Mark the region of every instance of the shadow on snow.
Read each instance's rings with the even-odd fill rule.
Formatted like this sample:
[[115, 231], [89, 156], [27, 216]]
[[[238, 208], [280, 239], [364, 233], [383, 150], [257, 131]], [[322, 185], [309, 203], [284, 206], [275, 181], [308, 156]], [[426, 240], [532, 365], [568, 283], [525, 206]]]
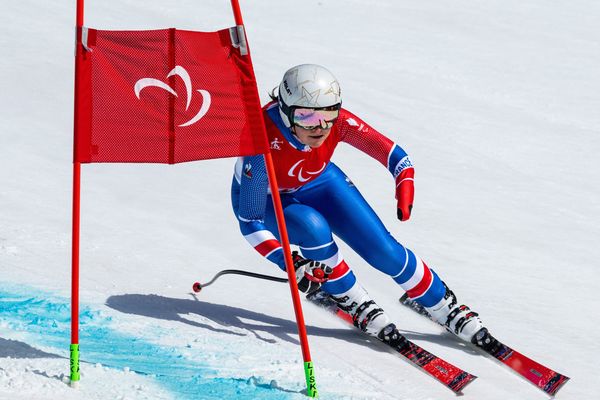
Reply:
[[[107, 306], [121, 312], [164, 320], [180, 322], [196, 327], [230, 335], [247, 336], [236, 329], [243, 329], [249, 331], [259, 339], [269, 343], [273, 343], [277, 340], [264, 338], [260, 333], [267, 333], [284, 341], [297, 344], [297, 324], [293, 321], [241, 308], [219, 304], [210, 303], [205, 301], [171, 298], [157, 295], [131, 294], [110, 296], [106, 302]], [[345, 329], [324, 328], [307, 325], [307, 331], [309, 335], [335, 338], [357, 344], [368, 343], [368, 338], [356, 331]], [[185, 318], [180, 315], [196, 315], [207, 319], [221, 326], [221, 328], [216, 328], [208, 324]], [[226, 327], [236, 328], [235, 331]]]
[[15, 340], [0, 338], [0, 358], [6, 358], [8, 357], [16, 359], [52, 358], [65, 358], [55, 354], [45, 352], [35, 348], [26, 343]]
[[[165, 320], [179, 322], [210, 331], [239, 336], [247, 335], [236, 330], [242, 329], [252, 333], [257, 339], [274, 344], [276, 340], [263, 337], [261, 333], [266, 333], [287, 342], [298, 344], [297, 335], [297, 326], [295, 321], [285, 319], [237, 307], [200, 301], [193, 295], [194, 299], [186, 299], [170, 298], [153, 294], [123, 294], [109, 297], [106, 302], [107, 306], [120, 312]], [[359, 344], [372, 346], [376, 340], [370, 339], [356, 330], [348, 329], [324, 328], [306, 325], [308, 336], [329, 337], [355, 344]], [[400, 330], [409, 340], [420, 340], [435, 343], [473, 353], [474, 351], [449, 334], [429, 334]], [[208, 319], [221, 327], [218, 327], [183, 317], [182, 315], [195, 315]], [[374, 350], [385, 352], [390, 351], [384, 346], [373, 346]], [[226, 329], [230, 327], [235, 329]]]

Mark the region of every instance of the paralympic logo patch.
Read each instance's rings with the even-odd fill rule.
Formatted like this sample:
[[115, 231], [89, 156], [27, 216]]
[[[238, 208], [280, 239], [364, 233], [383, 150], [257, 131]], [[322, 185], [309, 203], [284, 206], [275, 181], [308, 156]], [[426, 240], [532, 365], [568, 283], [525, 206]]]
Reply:
[[[299, 171], [298, 169], [297, 179], [301, 182], [305, 182], [311, 179], [311, 176], [307, 177], [302, 176], [303, 171], [303, 167], [299, 165], [304, 162], [304, 159], [302, 159], [296, 163], [292, 166], [288, 172], [288, 176], [292, 177], [296, 177], [296, 168], [300, 166]], [[312, 176], [320, 174], [325, 168], [326, 167], [326, 163], [324, 162], [322, 167], [319, 170], [315, 171], [305, 171], [308, 175], [312, 175]]]
[[[136, 96], [140, 101], [140, 94], [142, 90], [148, 87], [157, 87], [165, 90], [176, 97], [179, 97], [176, 91], [169, 85], [165, 82], [154, 78], [142, 78], [137, 81], [134, 86], [134, 91]], [[186, 106], [185, 110], [188, 111], [192, 98], [193, 92], [191, 80], [188, 72], [182, 66], [176, 66], [167, 74], [167, 79], [173, 76], [179, 76], [184, 83], [186, 90]], [[202, 97], [202, 105], [197, 113], [190, 120], [177, 126], [181, 127], [186, 127], [194, 124], [206, 115], [211, 105], [211, 95], [207, 90], [201, 89], [195, 90], [200, 93]]]

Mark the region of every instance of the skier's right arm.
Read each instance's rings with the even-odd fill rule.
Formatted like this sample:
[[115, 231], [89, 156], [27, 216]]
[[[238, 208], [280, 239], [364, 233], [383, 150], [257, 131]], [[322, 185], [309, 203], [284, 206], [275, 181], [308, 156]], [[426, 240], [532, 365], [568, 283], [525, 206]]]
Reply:
[[237, 216], [239, 223], [241, 232], [249, 243], [264, 257], [278, 265], [281, 269], [285, 271], [285, 265], [282, 247], [280, 243], [275, 237], [272, 232], [268, 230], [264, 222], [265, 215], [268, 197], [268, 177], [264, 160], [262, 155], [244, 157], [241, 169], [239, 207]]

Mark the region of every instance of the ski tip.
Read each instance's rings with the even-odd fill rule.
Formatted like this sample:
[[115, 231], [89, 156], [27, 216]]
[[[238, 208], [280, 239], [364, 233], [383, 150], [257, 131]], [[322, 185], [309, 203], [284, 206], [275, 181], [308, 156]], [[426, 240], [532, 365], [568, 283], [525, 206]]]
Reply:
[[202, 287], [202, 285], [198, 282], [196, 282], [194, 283], [192, 288], [195, 293], [199, 293], [201, 291]]

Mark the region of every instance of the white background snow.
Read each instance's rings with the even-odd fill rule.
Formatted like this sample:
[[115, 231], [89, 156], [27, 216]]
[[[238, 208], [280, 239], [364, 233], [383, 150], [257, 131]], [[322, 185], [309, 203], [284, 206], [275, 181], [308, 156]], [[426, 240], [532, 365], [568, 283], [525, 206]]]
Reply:
[[[468, 1], [352, 0], [241, 1], [262, 100], [289, 66], [307, 62], [324, 64], [336, 74], [343, 88], [344, 105], [403, 146], [416, 164], [416, 194], [413, 218], [402, 224], [396, 219], [392, 180], [384, 167], [349, 146], [341, 145], [333, 159], [350, 176], [396, 238], [421, 256], [481, 317], [495, 335], [522, 352], [572, 378], [557, 396], [561, 399], [590, 399], [599, 396], [597, 373], [599, 312], [600, 202], [600, 5], [599, 1], [497, 0]], [[73, 390], [60, 379], [68, 373], [68, 335], [51, 342], [52, 328], [68, 327], [68, 320], [54, 319], [49, 327], [34, 319], [0, 309], [0, 399], [177, 399], [187, 395], [160, 380], [159, 368], [168, 368], [175, 381], [201, 364], [218, 392], [194, 391], [193, 382], [186, 385], [188, 398], [219, 398], [219, 379], [238, 383], [237, 398], [302, 398], [303, 371], [288, 288], [284, 284], [226, 276], [194, 299], [189, 293], [194, 280], [206, 281], [221, 268], [240, 268], [282, 276], [278, 269], [263, 259], [243, 240], [230, 207], [229, 188], [234, 158], [176, 165], [88, 164], [82, 167], [81, 303], [90, 310], [89, 325], [146, 342], [155, 354], [128, 354], [109, 339], [102, 341], [107, 362], [98, 361], [81, 340], [82, 377], [80, 390]], [[59, 303], [68, 304], [70, 289], [73, 58], [75, 1], [21, 1], [4, 1], [0, 7], [0, 293], [4, 301], [35, 301], [47, 317]], [[304, 308], [319, 390], [323, 399], [451, 399], [456, 396], [423, 373], [379, 346], [369, 345], [359, 334], [308, 303]], [[396, 303], [402, 292], [389, 278], [369, 267], [345, 246], [343, 252], [363, 285], [410, 339], [480, 377], [465, 390], [464, 399], [542, 399], [548, 396], [491, 360], [473, 353], [433, 324]], [[234, 25], [229, 1], [124, 0], [107, 2], [87, 0], [85, 25], [102, 29], [149, 29], [170, 27], [209, 31]], [[166, 349], [178, 355], [179, 364], [163, 356]], [[68, 309], [59, 307], [59, 316], [68, 318]]]

